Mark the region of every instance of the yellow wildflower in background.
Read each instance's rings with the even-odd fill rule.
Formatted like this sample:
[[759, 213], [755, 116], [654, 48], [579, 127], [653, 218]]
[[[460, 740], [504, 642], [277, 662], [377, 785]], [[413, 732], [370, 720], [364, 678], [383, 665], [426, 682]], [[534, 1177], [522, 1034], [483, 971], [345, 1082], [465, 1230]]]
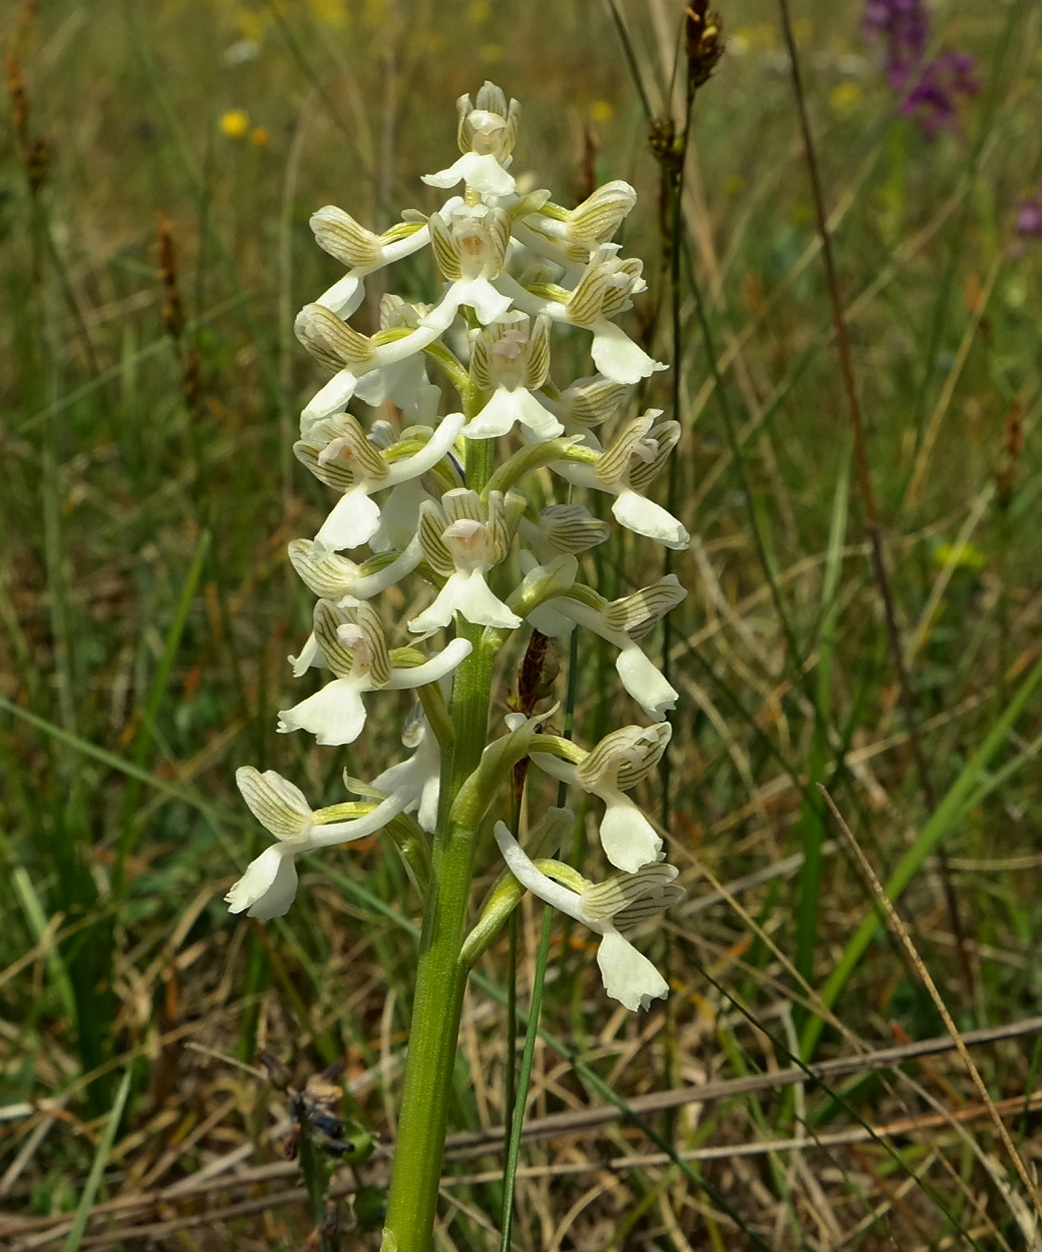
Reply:
[[308, 7], [311, 14], [315, 21], [331, 29], [342, 30], [348, 26], [349, 16], [345, 0], [309, 0]]
[[271, 12], [259, 12], [245, 8], [237, 11], [235, 17], [235, 23], [242, 38], [251, 41], [259, 46], [263, 43], [266, 32], [272, 20]]
[[987, 564], [987, 558], [980, 548], [968, 541], [961, 544], [942, 542], [933, 549], [932, 555], [934, 564], [942, 568], [949, 567], [966, 570], [975, 573], [984, 569]]
[[728, 42], [729, 50], [741, 55], [752, 52], [773, 51], [777, 46], [778, 40], [775, 25], [768, 23], [740, 26], [733, 30]]
[[842, 115], [847, 114], [856, 109], [863, 99], [863, 93], [859, 84], [850, 80], [837, 83], [829, 93], [829, 105], [833, 112]]
[[220, 118], [219, 126], [223, 134], [230, 139], [238, 140], [242, 139], [247, 135], [249, 128], [249, 118], [247, 112], [241, 109], [226, 111]]
[[603, 100], [599, 100], [592, 103], [590, 107], [590, 117], [593, 122], [599, 124], [607, 124], [614, 118], [615, 112], [614, 106], [608, 101]]

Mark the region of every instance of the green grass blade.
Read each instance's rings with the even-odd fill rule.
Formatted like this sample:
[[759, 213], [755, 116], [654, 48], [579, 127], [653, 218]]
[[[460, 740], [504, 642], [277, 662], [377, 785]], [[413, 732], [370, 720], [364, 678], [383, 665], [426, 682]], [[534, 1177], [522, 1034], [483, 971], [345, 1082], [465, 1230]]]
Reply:
[[[45, 910], [27, 871], [23, 866], [15, 866], [11, 875], [13, 887], [17, 895], [30, 930], [37, 944], [44, 943], [48, 924]], [[51, 942], [45, 954], [45, 961], [64, 1013], [70, 1022], [76, 1020], [76, 1004], [74, 992], [58, 942]]]
[[[131, 763], [141, 771], [154, 736], [154, 728], [167, 688], [210, 544], [210, 533], [204, 530], [200, 535], [192, 561], [181, 591], [165, 642], [163, 653], [148, 692], [135, 739]], [[140, 830], [131, 819], [138, 806], [144, 779], [136, 773], [130, 775], [124, 798], [123, 813], [115, 866], [113, 890], [118, 892], [122, 884], [126, 858], [132, 851]]]
[[[819, 634], [816, 694], [816, 716], [808, 765], [809, 786], [804, 795], [802, 811], [794, 834], [805, 856], [801, 872], [795, 956], [795, 966], [800, 975], [812, 986], [815, 955], [818, 949], [819, 929], [818, 925], [822, 871], [822, 845], [827, 835], [827, 824], [821, 798], [813, 784], [824, 782], [829, 764], [830, 749], [828, 729], [832, 719], [832, 678], [836, 629], [839, 613], [839, 591], [848, 515], [850, 459], [848, 455], [837, 478], [822, 589], [822, 614]], [[801, 1024], [802, 1012], [796, 1019]]]
[[[1002, 716], [992, 728], [978, 751], [963, 769], [913, 844], [901, 859], [885, 885], [887, 896], [896, 902], [921, 868], [925, 860], [951, 831], [965, 810], [978, 796], [989, 763], [1006, 741], [1009, 732], [1042, 677], [1042, 661], [1038, 661], [1033, 668]], [[883, 923], [882, 916], [874, 907], [859, 926], [821, 992], [821, 1000], [826, 1007], [831, 1008], [858, 967], [862, 957]], [[825, 1024], [823, 1018], [815, 1017], [806, 1026], [801, 1041], [801, 1053], [805, 1061], [812, 1056]]]
[[85, 1185], [78, 1204], [74, 1220], [62, 1252], [77, 1252], [83, 1237], [93, 1204], [101, 1183], [104, 1170], [108, 1160], [129, 1094], [131, 1081], [131, 1069], [127, 1068], [124, 1074], [103, 1132]]

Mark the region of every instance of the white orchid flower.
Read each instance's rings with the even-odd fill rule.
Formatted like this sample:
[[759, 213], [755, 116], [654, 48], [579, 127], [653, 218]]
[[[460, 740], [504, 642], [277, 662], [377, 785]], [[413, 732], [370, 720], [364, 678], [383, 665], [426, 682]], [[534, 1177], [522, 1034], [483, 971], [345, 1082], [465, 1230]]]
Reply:
[[[315, 359], [335, 373], [333, 377], [313, 398], [301, 413], [301, 433], [306, 436], [313, 424], [343, 411], [366, 376], [388, 369], [421, 352], [442, 335], [455, 316], [455, 308], [446, 308], [440, 316], [436, 310], [427, 315], [419, 326], [410, 330], [396, 329], [378, 332], [370, 338], [357, 331], [323, 305], [313, 302], [305, 306], [297, 316], [293, 327], [297, 337]], [[376, 380], [371, 380], [370, 387], [377, 386]]]
[[395, 584], [412, 571], [422, 558], [422, 549], [416, 536], [394, 559], [378, 558], [359, 564], [328, 549], [314, 541], [303, 539], [292, 540], [288, 546], [288, 555], [295, 570], [307, 587], [317, 596], [337, 603], [370, 599]]
[[[652, 964], [624, 936], [621, 931], [668, 908], [684, 896], [684, 890], [673, 883], [678, 871], [674, 866], [660, 863], [644, 867], [634, 874], [618, 874], [599, 884], [588, 884], [575, 891], [550, 877], [527, 856], [503, 822], [496, 822], [494, 836], [509, 870], [523, 886], [547, 903], [601, 935], [597, 959], [606, 993], [632, 1011], [649, 1008], [652, 1000], [668, 996], [669, 986]], [[568, 877], [578, 877], [573, 870]]]
[[310, 226], [320, 247], [348, 267], [348, 273], [314, 301], [345, 320], [357, 310], [364, 297], [363, 278], [429, 245], [429, 232], [423, 223], [401, 222], [379, 235], [363, 227], [351, 216], [337, 207], [327, 205], [313, 213], [310, 219]]
[[343, 493], [316, 536], [315, 544], [332, 551], [356, 547], [369, 541], [380, 527], [381, 509], [370, 497], [374, 492], [393, 487], [425, 474], [449, 452], [465, 421], [463, 413], [445, 416], [432, 433], [429, 428], [409, 428], [395, 446], [384, 449], [366, 435], [358, 421], [348, 413], [313, 423], [306, 437], [294, 444], [294, 455], [323, 482]]
[[628, 182], [615, 180], [600, 186], [582, 203], [569, 211], [551, 202], [544, 203], [537, 212], [527, 214], [515, 225], [515, 236], [527, 247], [568, 271], [574, 271], [586, 264], [591, 254], [612, 238], [621, 223], [636, 204], [637, 192]]
[[629, 596], [610, 602], [588, 587], [577, 585], [569, 593], [549, 600], [528, 614], [528, 619], [537, 630], [552, 637], [566, 633], [574, 623], [586, 627], [619, 649], [615, 667], [626, 690], [654, 721], [663, 721], [678, 699], [678, 694], [640, 648], [638, 640], [688, 594], [672, 573]]
[[247, 912], [250, 917], [268, 919], [284, 915], [294, 900], [298, 884], [296, 858], [308, 852], [353, 841], [375, 833], [405, 809], [408, 801], [404, 794], [390, 794], [383, 801], [366, 806], [370, 810], [355, 819], [325, 822], [321, 820], [326, 810], [313, 811], [301, 791], [273, 770], [261, 773], [251, 766], [236, 771], [236, 781], [242, 795], [254, 815], [277, 840], [250, 863], [242, 877], [234, 884], [225, 897], [231, 913]]
[[419, 536], [426, 560], [436, 572], [447, 580], [433, 603], [408, 623], [409, 631], [426, 634], [449, 624], [457, 612], [470, 623], [513, 630], [523, 621], [491, 591], [484, 578], [488, 571], [504, 560], [510, 549], [513, 529], [503, 494], [497, 491], [489, 492], [487, 504], [483, 504], [478, 493], [467, 489], [454, 489], [444, 493], [440, 504], [428, 500], [420, 508]]
[[532, 753], [531, 760], [543, 771], [571, 786], [576, 786], [604, 801], [605, 810], [599, 829], [602, 848], [612, 865], [627, 872], [635, 872], [645, 865], [659, 861], [664, 856], [661, 838], [636, 804], [624, 794], [648, 776], [658, 764], [670, 740], [672, 729], [668, 722], [660, 722], [650, 727], [628, 726], [609, 733], [577, 764], [543, 753]]
[[[681, 433], [680, 423], [673, 421], [654, 423], [663, 410], [652, 409], [629, 422], [609, 448], [598, 455], [593, 464], [570, 460], [552, 462], [553, 470], [575, 485], [615, 495], [611, 513], [624, 527], [675, 550], [686, 550], [690, 543], [690, 535], [678, 519], [643, 494], [660, 471], [679, 440]], [[585, 455], [590, 456], [588, 449], [581, 449]]]
[[463, 429], [462, 434], [471, 439], [493, 438], [507, 434], [518, 423], [534, 442], [552, 439], [564, 431], [562, 424], [534, 394], [547, 380], [550, 362], [549, 323], [546, 317], [537, 317], [532, 324], [527, 316], [518, 313], [512, 320], [502, 319], [485, 327], [475, 339], [470, 365], [471, 377], [482, 392], [492, 392], [490, 399]]
[[457, 105], [459, 118], [457, 139], [462, 155], [453, 165], [434, 174], [423, 176], [424, 183], [447, 190], [462, 181], [482, 195], [507, 196], [515, 191], [515, 180], [503, 167], [509, 163], [516, 140], [522, 108], [514, 98], [508, 103], [502, 90], [487, 80], [477, 94], [476, 108], [468, 93], [458, 98]]
[[371, 784], [372, 788], [387, 795], [398, 795], [406, 798], [403, 812], [416, 812], [418, 824], [424, 830], [432, 834], [436, 829], [440, 787], [441, 753], [438, 740], [422, 712], [422, 708], [417, 704], [406, 719], [402, 734], [402, 745], [416, 749], [411, 757], [386, 769]]
[[646, 289], [642, 274], [642, 261], [617, 257], [617, 244], [603, 244], [595, 252], [572, 290], [550, 283], [526, 287], [504, 272], [497, 281], [496, 288], [511, 297], [515, 307], [533, 316], [544, 314], [552, 320], [582, 327], [593, 334], [591, 354], [597, 369], [611, 381], [622, 384], [633, 384], [666, 367], [652, 358], [610, 319], [631, 306], [630, 296]]
[[561, 392], [559, 397], [553, 404], [553, 410], [562, 420], [568, 433], [583, 432], [602, 424], [617, 413], [631, 388], [598, 374], [578, 379]]
[[[373, 408], [379, 408], [388, 399], [413, 423], [420, 425], [436, 425], [438, 409], [442, 396], [442, 389], [431, 382], [428, 375], [426, 353], [416, 352], [364, 375], [358, 379], [355, 396]], [[380, 302], [380, 332], [411, 331], [419, 328], [421, 322], [431, 314], [433, 306], [407, 302], [395, 294], [385, 293]]]
[[[392, 559], [377, 557], [360, 565], [309, 540], [296, 539], [287, 546], [290, 560], [301, 579], [316, 596], [340, 604], [369, 599], [396, 583], [413, 570], [422, 558], [422, 549], [415, 534], [409, 544]], [[300, 677], [310, 667], [322, 664], [322, 655], [313, 631], [298, 657], [290, 657], [294, 677]]]
[[440, 301], [421, 323], [449, 324], [461, 305], [469, 306], [483, 325], [502, 317], [510, 308], [510, 298], [496, 290], [492, 281], [502, 273], [510, 238], [511, 220], [504, 210], [483, 204], [470, 205], [460, 197], [454, 197], [429, 219], [431, 245], [439, 270], [450, 283]]
[[277, 729], [281, 734], [303, 729], [315, 735], [318, 744], [343, 745], [356, 741], [364, 726], [367, 714], [361, 695], [374, 690], [413, 689], [448, 676], [471, 652], [470, 642], [457, 637], [432, 658], [418, 665], [394, 665], [378, 615], [368, 603], [361, 601], [345, 607], [320, 599], [314, 612], [314, 638], [322, 657], [336, 678], [310, 697], [287, 710], [280, 711]]
[[607, 541], [611, 533], [610, 524], [594, 517], [584, 505], [574, 503], [547, 506], [541, 510], [536, 521], [526, 517], [519, 522], [519, 532], [524, 540], [544, 562], [560, 554], [578, 554]]

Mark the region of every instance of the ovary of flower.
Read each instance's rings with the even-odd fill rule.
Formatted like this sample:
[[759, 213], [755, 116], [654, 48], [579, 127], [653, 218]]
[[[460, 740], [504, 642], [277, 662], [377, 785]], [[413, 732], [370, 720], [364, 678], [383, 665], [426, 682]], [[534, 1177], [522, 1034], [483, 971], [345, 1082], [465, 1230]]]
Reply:
[[497, 289], [511, 297], [515, 307], [533, 316], [543, 313], [552, 320], [582, 327], [593, 333], [592, 358], [599, 371], [612, 381], [623, 384], [634, 384], [667, 366], [655, 361], [610, 319], [631, 306], [630, 296], [646, 289], [640, 260], [617, 257], [617, 244], [604, 244], [595, 252], [572, 290], [552, 284], [540, 284], [527, 289], [505, 272], [496, 282]]
[[463, 429], [462, 434], [471, 439], [491, 438], [506, 435], [518, 422], [533, 441], [548, 440], [562, 433], [564, 427], [533, 393], [545, 384], [549, 372], [550, 356], [548, 319], [539, 316], [532, 324], [525, 314], [515, 314], [511, 321], [504, 318], [485, 327], [474, 341], [470, 367], [471, 377], [481, 392], [493, 392], [487, 403]]
[[477, 94], [476, 108], [468, 93], [458, 98], [457, 105], [459, 119], [457, 136], [459, 149], [463, 155], [451, 166], [432, 175], [423, 176], [423, 182], [444, 189], [450, 188], [462, 181], [482, 195], [507, 196], [515, 191], [515, 181], [503, 167], [509, 162], [516, 140], [522, 107], [514, 98], [508, 103], [502, 90], [487, 80]]
[[601, 935], [597, 959], [606, 993], [632, 1011], [649, 1008], [652, 1000], [667, 997], [669, 986], [649, 960], [639, 953], [620, 931], [650, 916], [659, 914], [683, 897], [683, 889], [673, 883], [678, 871], [674, 866], [663, 864], [649, 865], [632, 874], [616, 875], [600, 884], [588, 884], [580, 891], [571, 890], [545, 873], [525, 854], [504, 823], [496, 822], [494, 836], [509, 870], [521, 884], [539, 898]]
[[318, 744], [343, 745], [356, 741], [364, 726], [367, 713], [361, 696], [369, 691], [413, 689], [438, 680], [451, 673], [472, 650], [468, 640], [455, 639], [443, 650], [419, 666], [394, 666], [379, 617], [369, 603], [361, 602], [345, 607], [320, 599], [314, 612], [314, 637], [326, 664], [336, 677], [321, 690], [288, 710], [280, 711], [277, 729], [281, 734], [303, 729], [315, 735]]
[[562, 620], [586, 627], [619, 649], [616, 668], [626, 690], [654, 721], [663, 721], [678, 699], [678, 694], [644, 653], [637, 641], [673, 607], [684, 599], [687, 593], [674, 575], [667, 575], [655, 583], [619, 600], [609, 602], [587, 587], [575, 586], [570, 593], [549, 600], [527, 616], [534, 628], [551, 636], [559, 634]]
[[334, 377], [315, 395], [301, 413], [301, 432], [306, 435], [314, 423], [342, 411], [358, 389], [360, 380], [376, 371], [385, 370], [422, 351], [442, 335], [455, 315], [455, 309], [446, 309], [440, 317], [430, 314], [417, 329], [380, 332], [370, 338], [355, 330], [323, 305], [312, 303], [305, 306], [297, 316], [293, 327], [298, 339], [318, 361], [334, 372]]
[[348, 413], [316, 422], [305, 437], [294, 445], [294, 453], [321, 481], [343, 494], [318, 532], [315, 543], [332, 552], [368, 543], [380, 526], [380, 508], [370, 497], [373, 492], [396, 486], [425, 474], [449, 452], [464, 423], [464, 415], [456, 413], [445, 416], [430, 436], [421, 442], [416, 427], [406, 433], [401, 446], [406, 449], [416, 442], [417, 451], [400, 455], [402, 448], [383, 449], [366, 436], [357, 420]]
[[374, 834], [405, 809], [408, 799], [405, 795], [393, 794], [356, 819], [322, 824], [314, 820], [322, 814], [313, 812], [303, 794], [296, 786], [273, 771], [261, 773], [251, 766], [236, 771], [237, 784], [251, 812], [278, 841], [251, 862], [242, 876], [224, 897], [232, 914], [247, 911], [250, 917], [266, 919], [285, 915], [295, 898], [298, 882], [295, 860], [298, 856], [317, 849], [350, 842]]
[[504, 560], [510, 549], [512, 535], [502, 492], [490, 491], [485, 505], [475, 491], [464, 489], [454, 489], [444, 493], [440, 504], [428, 500], [421, 506], [419, 534], [427, 563], [447, 581], [431, 605], [408, 623], [410, 631], [426, 634], [451, 622], [456, 612], [473, 624], [509, 629], [519, 626], [522, 620], [487, 587], [485, 576], [490, 569]]
[[515, 237], [533, 251], [570, 271], [586, 264], [591, 254], [604, 244], [610, 241], [621, 223], [636, 204], [636, 190], [625, 181], [616, 180], [600, 186], [581, 204], [570, 210], [549, 202], [544, 203], [538, 211], [525, 216], [515, 224]]
[[428, 220], [432, 249], [440, 271], [449, 284], [439, 303], [427, 318], [442, 323], [450, 310], [454, 316], [460, 305], [470, 306], [482, 324], [488, 324], [503, 316], [510, 307], [510, 298], [496, 290], [492, 283], [502, 272], [510, 237], [510, 218], [505, 211], [482, 204], [470, 205], [459, 197], [453, 197]]
[[581, 449], [575, 454], [587, 459], [554, 461], [551, 467], [569, 482], [590, 489], [603, 491], [616, 496], [611, 510], [616, 519], [628, 529], [676, 550], [686, 550], [691, 542], [685, 527], [663, 507], [650, 500], [643, 494], [665, 463], [680, 438], [680, 424], [672, 420], [654, 424], [662, 410], [652, 409], [629, 423], [609, 448], [592, 458], [588, 449]]
[[348, 267], [348, 273], [314, 301], [346, 320], [356, 311], [365, 296], [363, 278], [425, 247], [429, 242], [429, 232], [424, 224], [413, 222], [399, 223], [380, 236], [363, 227], [351, 216], [335, 206], [324, 206], [311, 215], [310, 225], [318, 244], [328, 253]]
[[661, 838], [641, 811], [624, 793], [646, 778], [659, 763], [671, 736], [671, 727], [668, 722], [660, 722], [650, 727], [628, 726], [612, 732], [600, 741], [578, 765], [544, 753], [533, 753], [531, 759], [543, 771], [571, 786], [576, 786], [604, 801], [605, 811], [599, 830], [602, 847], [611, 864], [631, 873], [663, 858]]

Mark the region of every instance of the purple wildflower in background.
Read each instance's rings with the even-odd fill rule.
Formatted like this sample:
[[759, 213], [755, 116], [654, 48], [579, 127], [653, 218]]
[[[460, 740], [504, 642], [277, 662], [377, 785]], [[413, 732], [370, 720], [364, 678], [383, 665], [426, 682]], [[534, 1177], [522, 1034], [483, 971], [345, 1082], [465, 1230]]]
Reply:
[[929, 37], [929, 17], [922, 0], [866, 0], [864, 30], [866, 39], [884, 42], [883, 64], [892, 90], [900, 97], [900, 113], [916, 121], [925, 137], [932, 139], [943, 129], [958, 129], [957, 100], [961, 97], [971, 97], [979, 92], [979, 84], [974, 75], [974, 59], [966, 53], [946, 51], [927, 61], [925, 55]]
[[904, 88], [912, 71], [921, 61], [924, 55], [929, 33], [929, 21], [921, 0], [867, 0], [865, 16], [865, 35], [868, 40], [884, 39], [885, 43], [884, 64], [892, 89], [898, 92]]
[[1042, 240], [1042, 181], [1034, 190], [1026, 194], [1020, 203], [1014, 221], [1014, 239], [1009, 248], [1009, 254], [1014, 260], [1025, 256], [1032, 246]]
[[979, 83], [973, 73], [975, 63], [973, 57], [964, 53], [950, 51], [941, 54], [925, 64], [900, 106], [901, 114], [914, 118], [927, 138], [932, 138], [942, 129], [958, 129], [956, 102], [958, 97], [973, 97], [979, 90]]
[[1017, 234], [1028, 241], [1042, 238], [1042, 183], [1041, 181], [1035, 191], [1027, 196], [1021, 204], [1016, 217], [1015, 228]]

